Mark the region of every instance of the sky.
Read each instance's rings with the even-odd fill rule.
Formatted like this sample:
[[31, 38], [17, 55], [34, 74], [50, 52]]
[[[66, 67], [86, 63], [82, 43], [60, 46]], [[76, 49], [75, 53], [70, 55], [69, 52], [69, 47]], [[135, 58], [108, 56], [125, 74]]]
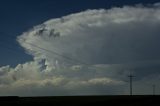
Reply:
[[[16, 41], [16, 37], [21, 34], [25, 31], [31, 28], [36, 25], [40, 24], [50, 19], [55, 18], [61, 17], [70, 14], [75, 13], [89, 9], [94, 9], [105, 8], [107, 9], [116, 6], [122, 7], [124, 5], [146, 4], [150, 4], [160, 1], [158, 0], [133, 0], [135, 1], [127, 0], [100, 0], [102, 1], [95, 0], [89, 1], [91, 0], [72, 0], [68, 1], [62, 0], [22, 0], [24, 1], [18, 0], [12, 0], [14, 1], [8, 0], [1, 0], [0, 5], [0, 10], [1, 16], [0, 14], [1, 20], [0, 19], [1, 26], [0, 24], [1, 38], [1, 47], [2, 49], [0, 57], [3, 61], [0, 62], [0, 66], [8, 65], [16, 66], [18, 62], [19, 63], [23, 63], [28, 60], [32, 60], [31, 56], [25, 54], [24, 50], [20, 48]], [[9, 34], [9, 38], [8, 35], [6, 38], [6, 33]], [[18, 51], [18, 53], [14, 53], [13, 51]], [[10, 49], [11, 47], [14, 50], [10, 51]]]
[[[0, 95], [36, 96], [47, 95], [96, 95], [94, 94], [107, 95], [128, 94], [128, 80], [127, 76], [131, 73], [137, 77], [135, 79], [134, 94], [152, 94], [152, 85], [156, 84], [158, 88], [160, 76], [160, 50], [159, 43], [160, 9], [160, 5], [159, 0], [100, 0], [72, 0], [68, 1], [60, 0], [9, 0], [1, 0], [0, 3], [0, 43], [1, 47], [0, 58], [3, 61], [0, 61]], [[156, 90], [158, 94], [160, 91]]]

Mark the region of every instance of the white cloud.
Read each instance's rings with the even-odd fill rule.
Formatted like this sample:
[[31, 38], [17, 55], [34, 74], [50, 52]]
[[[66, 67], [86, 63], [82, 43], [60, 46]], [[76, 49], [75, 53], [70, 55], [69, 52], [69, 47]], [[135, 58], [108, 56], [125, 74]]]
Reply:
[[[96, 86], [101, 86], [97, 89], [102, 89], [108, 88], [114, 86], [121, 86], [125, 84], [125, 82], [111, 78], [100, 75], [102, 74], [97, 75], [98, 71], [91, 72], [91, 70], [82, 70], [82, 69], [86, 69], [81, 66], [81, 69], [77, 69], [76, 70], [69, 67], [64, 69], [55, 70], [48, 72], [49, 71], [44, 72], [40, 70], [38, 65], [36, 62], [31, 62], [24, 64], [20, 64], [14, 69], [7, 66], [1, 68], [6, 73], [3, 73], [0, 77], [0, 94], [3, 95], [9, 95], [30, 96], [34, 96], [39, 95], [43, 96], [48, 95], [72, 95], [91, 94], [95, 94], [104, 93], [104, 91], [100, 91], [94, 90]], [[105, 72], [104, 70], [103, 75]], [[110, 94], [110, 92], [107, 93]]]
[[[114, 8], [107, 10], [102, 9], [100, 10], [90, 10], [56, 19], [49, 20], [41, 25], [35, 27], [30, 31], [24, 33], [18, 37], [18, 40], [22, 46], [36, 58], [44, 58], [48, 61], [47, 65], [51, 66], [55, 65], [55, 61], [58, 60], [60, 64], [65, 64], [69, 62], [60, 56], [54, 54], [36, 47], [34, 45], [60, 54], [79, 60], [84, 61], [90, 64], [102, 64], [119, 63], [117, 64], [135, 61], [143, 61], [150, 60], [150, 58], [155, 59], [159, 56], [159, 51], [158, 43], [159, 35], [158, 37], [159, 32], [158, 28], [160, 24], [160, 12], [158, 8], [136, 7], [130, 7], [126, 6], [122, 8]], [[151, 51], [154, 51], [154, 56], [151, 56]], [[73, 62], [75, 65], [80, 63]]]
[[[23, 96], [50, 95], [71, 95], [94, 94], [127, 94], [128, 88], [127, 82], [128, 80], [126, 76], [131, 72], [135, 74], [137, 77], [135, 81], [140, 87], [144, 88], [144, 79], [148, 78], [153, 79], [151, 82], [155, 81], [153, 77], [150, 78], [150, 75], [159, 75], [160, 55], [159, 38], [160, 28], [160, 9], [158, 3], [150, 7], [139, 6], [133, 7], [129, 6], [125, 6], [121, 8], [112, 8], [107, 10], [103, 9], [95, 10], [89, 10], [55, 19], [52, 19], [37, 26], [19, 36], [17, 40], [26, 51], [34, 57], [34, 61], [18, 65], [14, 68], [7, 66], [0, 68], [0, 95], [19, 95]], [[68, 57], [74, 60], [74, 61], [68, 59]], [[81, 64], [85, 62], [87, 64]], [[139, 81], [143, 84], [138, 83]]]

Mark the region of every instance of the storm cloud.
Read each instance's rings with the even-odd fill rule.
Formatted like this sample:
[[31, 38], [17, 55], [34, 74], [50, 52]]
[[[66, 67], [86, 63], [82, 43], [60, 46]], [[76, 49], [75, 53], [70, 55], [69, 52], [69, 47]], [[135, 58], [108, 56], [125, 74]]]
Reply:
[[24, 96], [33, 95], [31, 96], [40, 95], [65, 95], [112, 94], [128, 94], [128, 80], [127, 76], [131, 73], [135, 75], [135, 93], [144, 94], [150, 93], [150, 89], [143, 90], [141, 89], [154, 83], [159, 84], [160, 56], [160, 45], [159, 41], [160, 37], [160, 10], [159, 3], [146, 7], [141, 5], [135, 6], [116, 7], [109, 9], [88, 10], [78, 13], [72, 14], [59, 18], [49, 20], [39, 25], [35, 26], [31, 29], [18, 36], [17, 40], [21, 46], [25, 49], [27, 54], [33, 55], [34, 61], [28, 62], [24, 64], [20, 64], [13, 68], [6, 66], [0, 68], [0, 91], [2, 95], [20, 95]]

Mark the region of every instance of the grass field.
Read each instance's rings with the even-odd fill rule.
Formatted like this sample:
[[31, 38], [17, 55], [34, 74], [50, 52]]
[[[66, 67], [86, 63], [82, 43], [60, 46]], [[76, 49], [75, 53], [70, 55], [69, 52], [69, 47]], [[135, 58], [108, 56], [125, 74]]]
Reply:
[[160, 96], [152, 96], [148, 95], [142, 96], [138, 95], [130, 96], [125, 95], [121, 96], [120, 95], [118, 96], [62, 96], [44, 97], [0, 97], [0, 104], [1, 106], [8, 105], [28, 105], [47, 105], [58, 106], [62, 105], [67, 106], [65, 105], [73, 106], [82, 105], [80, 106], [87, 105], [96, 105], [100, 106], [105, 105], [107, 106], [108, 105], [128, 106], [160, 106]]

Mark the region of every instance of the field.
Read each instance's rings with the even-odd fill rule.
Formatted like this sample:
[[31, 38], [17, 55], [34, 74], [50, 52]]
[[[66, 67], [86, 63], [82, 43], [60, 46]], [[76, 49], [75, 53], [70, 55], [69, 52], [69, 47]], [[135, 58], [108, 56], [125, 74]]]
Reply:
[[120, 96], [62, 96], [44, 97], [0, 97], [0, 105], [29, 105], [51, 105], [58, 106], [65, 105], [63, 106], [70, 105], [68, 106], [87, 105], [95, 105], [95, 104], [99, 106], [106, 105], [130, 106], [147, 106], [145, 105], [154, 106], [160, 106], [160, 96], [155, 96], [147, 95], [143, 96], [137, 95], [132, 96], [122, 95], [124, 96], [118, 95]]

